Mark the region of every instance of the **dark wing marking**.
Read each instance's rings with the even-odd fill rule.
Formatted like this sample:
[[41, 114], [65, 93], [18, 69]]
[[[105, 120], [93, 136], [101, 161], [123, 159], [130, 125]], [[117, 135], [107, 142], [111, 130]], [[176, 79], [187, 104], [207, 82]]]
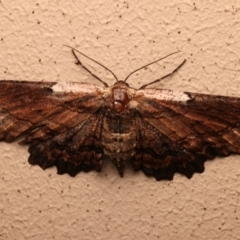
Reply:
[[71, 176], [75, 176], [81, 169], [87, 171], [94, 169], [99, 171], [101, 167], [101, 162], [100, 158], [101, 152], [98, 141], [100, 132], [99, 126], [102, 116], [101, 108], [104, 101], [103, 99], [102, 88], [96, 85], [84, 83], [68, 83], [40, 82], [0, 81], [0, 139], [8, 142], [12, 141], [22, 134], [26, 136], [23, 143], [30, 143], [29, 153], [30, 152], [29, 162], [32, 164], [37, 164], [44, 169], [51, 166], [56, 165], [58, 169], [58, 173], [63, 173], [68, 172]]
[[70, 129], [59, 134], [43, 142], [38, 142], [32, 145], [29, 149], [30, 155], [29, 162], [34, 165], [37, 164], [44, 169], [56, 165], [58, 174], [68, 173], [72, 176], [74, 176], [80, 171], [88, 171], [93, 170], [100, 171], [102, 163], [101, 156], [102, 158], [102, 152], [101, 147], [99, 142], [102, 117], [103, 114], [102, 111], [98, 111], [90, 116], [85, 120], [79, 123], [75, 126]]
[[200, 94], [179, 92], [175, 92], [170, 90], [150, 89], [138, 90], [135, 97], [136, 107], [140, 115], [139, 122], [139, 126], [142, 137], [141, 146], [134, 160], [134, 166], [136, 170], [142, 169], [148, 175], [153, 175], [157, 180], [166, 179], [172, 180], [175, 171], [184, 174], [190, 179], [194, 172], [204, 172], [204, 162], [208, 159], [212, 159], [216, 156], [227, 156], [232, 153], [240, 154], [240, 99], [238, 98]]

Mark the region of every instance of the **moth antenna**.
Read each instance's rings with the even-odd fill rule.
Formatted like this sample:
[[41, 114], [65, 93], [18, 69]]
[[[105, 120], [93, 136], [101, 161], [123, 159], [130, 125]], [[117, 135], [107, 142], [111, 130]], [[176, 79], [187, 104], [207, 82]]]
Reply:
[[91, 74], [91, 75], [102, 83], [104, 83], [102, 84], [106, 87], [108, 87], [108, 84], [101, 79], [96, 75], [89, 70], [86, 66], [84, 66], [77, 56], [74, 51], [74, 49], [72, 49], [72, 52], [74, 56], [77, 60], [76, 64], [78, 64], [82, 66], [87, 72]]
[[91, 72], [88, 68], [84, 66], [77, 56], [75, 52], [75, 51], [79, 53], [85, 57], [96, 63], [107, 70], [108, 71], [112, 74], [117, 82], [119, 81], [115, 74], [108, 68], [102, 64], [91, 58], [86, 55], [78, 50], [70, 46], [66, 45], [63, 46], [66, 46], [72, 49], [72, 52], [77, 61], [77, 63], [75, 63], [80, 65], [88, 72], [94, 77], [102, 83], [103, 83], [105, 87], [108, 87], [108, 84], [106, 83], [97, 76]]
[[151, 82], [140, 87], [139, 90], [142, 89], [143, 89], [152, 84], [159, 82], [164, 79], [170, 76], [176, 72], [179, 68], [181, 68], [186, 61], [186, 59], [184, 59], [184, 61], [176, 68], [170, 73], [160, 78], [155, 80], [156, 81]]
[[166, 56], [152, 62], [137, 69], [132, 72], [126, 77], [124, 81], [126, 82], [129, 77], [136, 72], [146, 67], [155, 63], [168, 57], [172, 55], [180, 52], [181, 51], [177, 51], [172, 53], [171, 53]]

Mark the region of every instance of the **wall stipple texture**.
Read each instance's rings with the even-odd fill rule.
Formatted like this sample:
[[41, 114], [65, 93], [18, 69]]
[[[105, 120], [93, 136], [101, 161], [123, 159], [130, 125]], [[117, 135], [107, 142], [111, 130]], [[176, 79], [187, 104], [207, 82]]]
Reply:
[[[179, 49], [181, 53], [132, 76], [128, 83], [136, 87], [162, 76], [171, 70], [185, 58], [187, 62], [179, 72], [170, 78], [158, 84], [158, 87], [205, 93], [240, 96], [240, 2], [235, 0], [199, 1], [182, 0], [164, 1], [131, 0], [119, 1], [108, 0], [96, 1], [71, 0], [50, 1], [46, 0], [32, 1], [22, 0], [16, 1], [0, 0], [0, 79], [48, 81], [95, 81], [82, 69], [75, 65], [70, 50], [62, 45], [67, 44], [78, 49], [112, 69], [120, 79], [124, 78], [129, 72], [156, 59]], [[118, 174], [110, 162], [106, 162], [101, 173], [82, 173], [73, 178], [66, 175], [58, 176], [55, 168], [44, 171], [38, 167], [30, 166], [27, 161], [28, 157], [27, 147], [18, 146], [17, 142], [12, 144], [0, 143], [0, 239], [35, 239], [95, 239], [165, 239], [215, 239], [220, 240], [240, 238], [240, 156], [233, 156], [223, 159], [218, 159], [205, 163], [206, 169], [203, 174], [195, 174], [191, 180], [177, 174], [172, 182], [165, 181], [157, 182], [152, 178], [148, 178], [141, 173], [135, 173], [129, 167], [123, 179], [119, 178]], [[93, 63], [83, 59], [97, 74], [109, 82], [113, 80], [111, 76]]]

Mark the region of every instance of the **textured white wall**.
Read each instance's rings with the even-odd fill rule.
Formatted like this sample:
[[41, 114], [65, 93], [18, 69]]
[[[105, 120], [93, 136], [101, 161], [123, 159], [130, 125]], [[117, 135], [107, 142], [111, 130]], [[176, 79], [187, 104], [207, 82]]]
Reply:
[[[215, 0], [205, 1], [175, 0], [171, 1], [129, 0], [122, 1], [104, 0], [98, 1], [56, 0], [52, 1], [44, 0], [34, 1], [20, 0], [16, 1], [0, 0], [0, 79], [48, 81], [92, 81], [91, 77], [82, 69], [75, 65], [70, 50], [62, 45], [67, 44], [77, 48], [112, 69], [121, 79], [131, 71], [158, 58], [179, 49], [182, 53], [133, 76], [128, 82], [135, 86], [154, 80], [173, 68], [185, 58], [187, 62], [181, 70], [172, 77], [160, 83], [158, 87], [214, 94], [219, 94], [240, 96], [240, 11], [240, 2], [236, 0]], [[239, 205], [240, 195], [240, 156], [233, 156], [223, 159], [218, 159], [205, 163], [206, 169], [203, 174], [195, 174], [191, 180], [177, 174], [172, 182], [165, 181], [157, 182], [141, 173], [136, 173], [128, 168], [122, 180], [109, 161], [105, 164], [102, 173], [82, 173], [73, 178], [66, 175], [58, 176], [55, 168], [44, 171], [38, 167], [30, 166], [27, 161], [28, 156], [27, 147], [20, 146], [16, 143], [10, 144], [0, 143], [0, 239], [150, 239], [239, 239], [240, 233]], [[111, 81], [111, 76], [99, 67], [85, 60], [86, 64], [93, 66], [96, 72], [106, 80]]]

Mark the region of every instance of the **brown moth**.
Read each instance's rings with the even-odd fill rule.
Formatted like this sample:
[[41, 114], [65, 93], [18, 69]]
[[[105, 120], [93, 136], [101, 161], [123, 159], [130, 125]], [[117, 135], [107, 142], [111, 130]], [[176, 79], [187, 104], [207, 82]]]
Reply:
[[[130, 88], [126, 81], [130, 75], [143, 67], [134, 71], [123, 81], [119, 81], [109, 69], [98, 63], [111, 72], [116, 79], [116, 83], [111, 87], [92, 73], [105, 87], [88, 83], [68, 82], [64, 83], [58, 82], [1, 81], [0, 82], [0, 139], [7, 142], [11, 142], [24, 133], [25, 139], [20, 143], [29, 144], [29, 164], [38, 165], [44, 169], [56, 165], [58, 174], [67, 173], [74, 177], [78, 172], [92, 170], [101, 171], [102, 162], [104, 157], [110, 158], [121, 176], [123, 176], [125, 165], [130, 160], [135, 171], [142, 170], [146, 175], [153, 176], [158, 180], [166, 179], [172, 180], [175, 172], [179, 172], [191, 178], [194, 172], [200, 173], [204, 171], [204, 162], [217, 156], [225, 157], [233, 153], [240, 154], [240, 98], [217, 96], [185, 92], [180, 92], [163, 89], [147, 88], [151, 84], [159, 81], [175, 72], [185, 61], [171, 73], [163, 77], [143, 86], [139, 89]], [[75, 54], [76, 49], [71, 49], [77, 60], [77, 64], [81, 64], [87, 71], [91, 73], [80, 61]]]

